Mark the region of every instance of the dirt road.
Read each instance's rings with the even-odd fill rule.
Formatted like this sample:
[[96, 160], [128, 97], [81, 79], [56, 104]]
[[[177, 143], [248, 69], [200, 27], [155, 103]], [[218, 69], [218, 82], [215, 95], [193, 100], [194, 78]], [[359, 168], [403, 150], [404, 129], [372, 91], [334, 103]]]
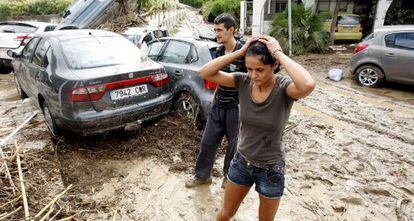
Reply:
[[[298, 101], [294, 106], [285, 135], [287, 158], [286, 190], [276, 220], [414, 220], [414, 90], [412, 86], [389, 84], [377, 89], [362, 88], [356, 85], [348, 73], [343, 81], [333, 82], [326, 78], [329, 68], [341, 68], [346, 71], [351, 52], [338, 52], [325, 55], [308, 55], [294, 58], [305, 66], [317, 80], [317, 88], [308, 98]], [[58, 218], [73, 215], [78, 218], [92, 220], [213, 220], [222, 203], [223, 191], [220, 187], [223, 157], [221, 155], [215, 165], [213, 185], [186, 190], [183, 182], [193, 174], [195, 158], [198, 151], [201, 135], [187, 119], [174, 116], [168, 116], [155, 125], [145, 128], [137, 135], [127, 135], [116, 133], [88, 139], [68, 138], [53, 145], [43, 121], [43, 116], [39, 115], [17, 138], [18, 143], [24, 148], [23, 167], [27, 181], [29, 202], [32, 213], [38, 211], [68, 185], [73, 184], [73, 188], [61, 199], [55, 209], [63, 208]], [[4, 137], [36, 109], [30, 100], [18, 100], [11, 75], [0, 75], [0, 139]], [[245, 199], [235, 219], [241, 221], [257, 220], [258, 199], [256, 191], [252, 190]], [[1, 178], [0, 205], [17, 196], [12, 194], [7, 179]], [[0, 214], [18, 208], [16, 204], [0, 208]], [[15, 218], [23, 217], [23, 213], [18, 213]], [[16, 171], [15, 167], [9, 162], [12, 171]], [[6, 150], [14, 147], [9, 145]]]

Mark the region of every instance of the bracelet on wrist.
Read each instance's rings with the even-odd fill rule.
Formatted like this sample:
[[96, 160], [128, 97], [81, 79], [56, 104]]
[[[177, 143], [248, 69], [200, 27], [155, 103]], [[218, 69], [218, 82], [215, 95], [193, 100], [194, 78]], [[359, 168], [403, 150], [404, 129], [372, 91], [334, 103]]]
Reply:
[[282, 52], [283, 54], [283, 51], [281, 49], [277, 48], [271, 53], [272, 57], [276, 59], [276, 53], [278, 52]]

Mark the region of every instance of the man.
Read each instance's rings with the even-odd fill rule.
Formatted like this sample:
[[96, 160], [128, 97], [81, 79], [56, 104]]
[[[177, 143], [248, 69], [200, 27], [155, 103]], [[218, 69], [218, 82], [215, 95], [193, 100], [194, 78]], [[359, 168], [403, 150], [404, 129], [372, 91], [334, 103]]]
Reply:
[[[205, 184], [211, 184], [212, 182], [210, 175], [216, 157], [217, 151], [222, 141], [224, 134], [228, 142], [223, 169], [224, 177], [221, 188], [225, 187], [227, 172], [235, 151], [237, 142], [237, 136], [239, 128], [239, 110], [238, 106], [239, 102], [237, 89], [233, 88], [218, 86], [215, 93], [213, 104], [208, 117], [201, 143], [201, 149], [196, 161], [195, 176], [187, 181], [185, 185], [189, 188]], [[229, 14], [223, 13], [214, 20], [214, 29], [216, 37], [218, 43], [223, 44], [216, 50], [216, 56], [219, 57], [242, 48], [244, 43], [236, 40], [234, 35], [235, 31], [235, 19]], [[246, 72], [246, 70], [244, 58], [241, 58], [221, 69], [226, 72]]]

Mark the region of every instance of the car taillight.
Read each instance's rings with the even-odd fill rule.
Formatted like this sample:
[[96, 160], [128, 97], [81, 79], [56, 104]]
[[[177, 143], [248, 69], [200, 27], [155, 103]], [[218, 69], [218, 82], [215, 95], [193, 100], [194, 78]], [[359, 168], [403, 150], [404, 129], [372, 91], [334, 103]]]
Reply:
[[217, 84], [213, 82], [207, 81], [209, 80], [204, 80], [204, 85], [205, 89], [210, 90], [215, 90], [217, 86]]
[[13, 40], [17, 41], [21, 41], [20, 47], [21, 46], [25, 46], [28, 40], [29, 40], [33, 37], [23, 35], [22, 36], [18, 36]]
[[168, 84], [169, 80], [168, 75], [167, 73], [161, 73], [157, 74], [151, 75], [152, 83], [154, 86], [158, 87]]
[[363, 50], [369, 47], [367, 46], [369, 45], [363, 44], [358, 44], [354, 51], [354, 54], [358, 53]]
[[74, 102], [91, 101], [93, 101], [101, 99], [105, 93], [106, 89], [106, 85], [101, 84], [103, 85], [95, 85], [86, 87], [76, 88], [70, 91], [70, 100]]

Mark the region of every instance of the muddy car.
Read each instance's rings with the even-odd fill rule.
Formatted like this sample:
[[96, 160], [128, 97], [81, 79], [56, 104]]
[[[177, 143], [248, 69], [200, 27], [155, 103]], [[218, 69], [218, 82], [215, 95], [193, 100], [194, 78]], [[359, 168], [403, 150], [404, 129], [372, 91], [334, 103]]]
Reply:
[[176, 111], [187, 114], [194, 118], [196, 127], [201, 130], [204, 126], [211, 106], [214, 98], [214, 91], [217, 84], [202, 79], [198, 74], [200, 67], [214, 58], [216, 49], [219, 45], [215, 42], [191, 38], [168, 37], [148, 43], [148, 56], [153, 60], [158, 62], [164, 66], [171, 80], [173, 89], [174, 99], [173, 107]]
[[168, 76], [163, 67], [147, 58], [142, 52], [129, 41], [120, 35], [108, 31], [90, 30], [64, 30], [35, 35], [25, 47], [20, 55], [9, 49], [8, 54], [15, 58], [13, 64], [15, 71], [15, 77], [16, 87], [21, 98], [29, 97], [34, 99], [44, 114], [47, 126], [53, 135], [60, 135], [64, 131], [70, 131], [84, 135], [99, 134], [118, 129], [131, 130], [138, 127], [141, 123], [159, 118], [170, 111], [172, 100], [172, 95]]
[[54, 30], [57, 24], [38, 22], [11, 21], [7, 22], [0, 22], [0, 74], [6, 74], [12, 71], [11, 57], [7, 55], [7, 50], [12, 49], [16, 49], [21, 48], [29, 41], [33, 34], [38, 33], [50, 31]]
[[412, 64], [414, 60], [414, 25], [407, 25], [405, 26], [386, 26], [376, 30], [365, 38], [362, 42], [358, 44], [350, 61], [350, 70], [352, 74], [354, 74], [357, 81], [360, 85], [370, 87], [377, 87], [384, 81], [390, 81], [414, 85], [414, 72], [412, 68]]
[[122, 35], [125, 37], [136, 45], [139, 46], [144, 42], [147, 44], [152, 41], [163, 37], [168, 37], [169, 35], [168, 30], [164, 27], [150, 27], [146, 28], [134, 27], [129, 27]]

